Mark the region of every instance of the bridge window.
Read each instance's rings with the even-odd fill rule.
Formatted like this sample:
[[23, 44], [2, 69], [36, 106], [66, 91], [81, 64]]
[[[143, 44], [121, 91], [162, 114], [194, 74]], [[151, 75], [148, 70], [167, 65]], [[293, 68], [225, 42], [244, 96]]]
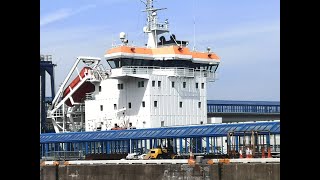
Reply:
[[101, 86], [99, 86], [99, 92], [101, 92]]
[[152, 81], [152, 87], [155, 87], [155, 81]]
[[118, 109], [117, 108], [117, 104], [114, 104], [114, 110]]
[[128, 107], [130, 110], [131, 106], [131, 102], [128, 103]]
[[195, 84], [196, 88], [197, 90], [198, 88], [198, 83]]
[[115, 64], [114, 61], [107, 61], [109, 65], [112, 69], [115, 68]]
[[109, 65], [112, 69], [117, 68], [121, 67], [120, 66], [120, 60], [111, 60], [107, 61]]
[[154, 107], [157, 107], [157, 101], [154, 101]]
[[218, 66], [216, 65], [212, 65], [210, 70], [211, 72], [215, 72]]
[[186, 82], [183, 82], [183, 88], [186, 88]]
[[103, 111], [103, 105], [100, 105], [100, 111]]
[[115, 59], [109, 60], [107, 61], [109, 65], [111, 68], [115, 68], [127, 66], [150, 66], [169, 67], [184, 67], [197, 69], [197, 70], [201, 68], [201, 69], [206, 70], [212, 72], [214, 72], [218, 66], [216, 65], [211, 65], [199, 63], [193, 63], [192, 61], [184, 60], [180, 60], [160, 61], [153, 61], [141, 59], [140, 59], [120, 58], [119, 59]]
[[204, 89], [204, 83], [201, 83], [201, 88]]
[[182, 102], [180, 101], [179, 103], [179, 107], [182, 108]]
[[161, 81], [158, 81], [158, 87], [161, 87]]
[[201, 108], [201, 102], [198, 102], [198, 108]]
[[174, 88], [175, 83], [176, 82], [172, 81], [172, 88]]
[[142, 107], [145, 107], [145, 101], [142, 101]]

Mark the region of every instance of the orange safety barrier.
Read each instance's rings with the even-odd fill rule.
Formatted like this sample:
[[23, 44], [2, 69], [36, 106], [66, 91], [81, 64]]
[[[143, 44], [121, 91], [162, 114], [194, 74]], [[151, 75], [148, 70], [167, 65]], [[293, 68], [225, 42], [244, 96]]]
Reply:
[[209, 159], [207, 162], [207, 164], [211, 165], [215, 163], [214, 162], [212, 159]]
[[263, 146], [261, 150], [262, 151], [262, 155], [261, 158], [265, 158], [265, 148]]
[[269, 146], [268, 151], [268, 158], [272, 158], [271, 153], [271, 148]]
[[230, 162], [230, 160], [228, 159], [219, 159], [219, 161], [217, 162], [222, 163], [229, 164]]
[[191, 151], [190, 153], [190, 158], [188, 160], [188, 164], [191, 165], [195, 165], [195, 162], [194, 157]]

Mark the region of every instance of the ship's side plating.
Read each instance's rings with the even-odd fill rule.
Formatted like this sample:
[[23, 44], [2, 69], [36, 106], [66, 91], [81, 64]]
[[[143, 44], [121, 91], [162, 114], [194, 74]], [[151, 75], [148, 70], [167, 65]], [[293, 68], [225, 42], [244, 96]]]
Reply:
[[[207, 120], [206, 97], [206, 83], [207, 78], [195, 73], [194, 77], [162, 75], [163, 69], [149, 68], [150, 74], [144, 73], [139, 77], [139, 71], [146, 71], [146, 68], [136, 67], [123, 67], [121, 71], [131, 71], [132, 74], [128, 74], [125, 76], [117, 76], [113, 79], [107, 79], [96, 85], [95, 91], [92, 95], [93, 98], [85, 101], [86, 129], [88, 131], [97, 130], [97, 128], [105, 129], [109, 129], [117, 125], [122, 127], [124, 126], [129, 127], [130, 123], [133, 127], [144, 128], [193, 124], [206, 124]], [[166, 69], [168, 74], [174, 74], [175, 68]]]

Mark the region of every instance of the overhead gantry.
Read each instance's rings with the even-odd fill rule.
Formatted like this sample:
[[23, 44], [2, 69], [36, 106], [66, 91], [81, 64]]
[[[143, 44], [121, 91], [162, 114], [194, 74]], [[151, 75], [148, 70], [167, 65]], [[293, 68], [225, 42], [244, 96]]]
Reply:
[[46, 100], [46, 72], [48, 73], [51, 79], [51, 97], [55, 96], [54, 84], [54, 67], [57, 65], [52, 63], [52, 56], [50, 55], [41, 55], [40, 53], [40, 77], [41, 83], [40, 92], [40, 131], [41, 133], [48, 132], [48, 129], [46, 125], [46, 103], [51, 103], [51, 100]]

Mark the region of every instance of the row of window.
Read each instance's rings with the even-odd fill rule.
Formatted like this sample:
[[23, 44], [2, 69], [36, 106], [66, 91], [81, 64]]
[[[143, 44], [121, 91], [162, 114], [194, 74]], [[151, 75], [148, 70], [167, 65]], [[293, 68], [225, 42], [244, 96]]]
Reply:
[[196, 70], [206, 70], [211, 72], [215, 72], [218, 66], [217, 64], [211, 65], [204, 63], [205, 64], [199, 63], [195, 63], [189, 60], [180, 60], [160, 61], [136, 59], [132, 59], [122, 58], [121, 59], [117, 59], [107, 60], [107, 62], [112, 69], [116, 68], [120, 68], [124, 66], [133, 66], [152, 67], [179, 67], [192, 68]]
[[260, 105], [208, 105], [208, 112], [244, 112], [263, 113], [280, 113], [280, 106], [264, 105], [266, 106]]
[[[138, 84], [138, 88], [143, 87], [144, 87], [144, 81], [139, 81]], [[122, 82], [121, 84], [117, 84], [118, 90], [120, 90], [124, 88], [124, 86]], [[171, 86], [173, 88], [175, 87], [175, 83], [176, 82], [172, 81]], [[155, 87], [156, 81], [152, 81], [152, 87]], [[197, 89], [199, 88], [199, 83], [195, 83], [196, 90]], [[159, 82], [157, 83], [158, 87], [161, 87], [161, 81], [157, 81]], [[186, 82], [183, 82], [183, 88], [186, 88]], [[201, 83], [201, 88], [204, 89], [204, 83]], [[99, 86], [99, 92], [101, 92], [101, 86]]]
[[[175, 83], [173, 80], [171, 83], [171, 87], [174, 88], [175, 87]], [[156, 81], [152, 81], [152, 87], [155, 87]], [[199, 83], [195, 83], [196, 88], [198, 89], [199, 87]], [[158, 87], [161, 87], [161, 81], [158, 81]], [[183, 88], [186, 88], [186, 82], [183, 82]], [[201, 83], [201, 88], [204, 89], [204, 83]]]
[[[183, 103], [181, 100], [179, 103], [179, 107], [182, 108], [183, 107]], [[154, 107], [157, 107], [158, 106], [158, 102], [156, 101], [154, 101]], [[128, 108], [131, 109], [132, 105], [130, 101], [128, 104]], [[142, 107], [145, 107], [145, 101], [142, 101]], [[198, 108], [201, 108], [201, 102], [198, 102]], [[114, 110], [117, 110], [117, 104], [114, 104]], [[103, 111], [103, 105], [100, 105], [100, 111]]]

